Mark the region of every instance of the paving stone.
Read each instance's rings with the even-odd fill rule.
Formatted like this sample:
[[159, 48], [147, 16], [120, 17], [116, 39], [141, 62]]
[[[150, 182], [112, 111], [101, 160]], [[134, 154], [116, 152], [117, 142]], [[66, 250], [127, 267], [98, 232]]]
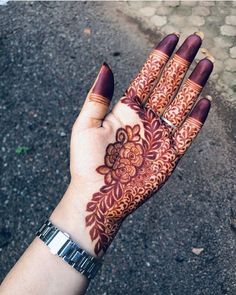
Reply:
[[217, 37], [215, 37], [214, 40], [215, 46], [218, 48], [228, 48], [232, 46], [233, 45], [233, 41], [231, 37], [221, 36]]
[[236, 15], [236, 8], [231, 8], [230, 11], [230, 15]]
[[169, 22], [177, 26], [178, 27], [183, 27], [181, 26], [185, 27], [187, 23], [187, 18], [176, 15], [172, 15], [169, 19]]
[[151, 17], [151, 21], [155, 26], [160, 27], [166, 24], [167, 22], [167, 17], [165, 16], [161, 16], [155, 15]]
[[227, 85], [229, 87], [234, 87], [235, 89], [236, 83], [236, 79], [232, 79], [232, 73], [227, 71], [224, 71], [222, 77], [222, 79], [226, 86]]
[[208, 16], [210, 13], [210, 11], [208, 7], [197, 6], [197, 7], [192, 8], [192, 13], [193, 15], [204, 16]]
[[156, 8], [154, 7], [144, 7], [138, 10], [140, 11], [138, 12], [142, 13], [140, 14], [146, 17], [150, 17], [154, 15], [155, 15]]
[[183, 34], [183, 35], [185, 38], [190, 35], [199, 30], [197, 29], [199, 28], [190, 26], [186, 26], [181, 28], [180, 29], [180, 33]]
[[228, 25], [224, 25], [220, 27], [220, 30], [223, 35], [228, 36], [236, 36], [236, 28], [233, 26]]
[[180, 7], [175, 8], [174, 12], [176, 12], [174, 13], [180, 16], [188, 16], [192, 14], [192, 10], [191, 7], [182, 6], [178, 6]]
[[163, 26], [162, 29], [166, 34], [170, 34], [174, 32], [179, 31], [179, 30], [180, 29], [175, 27], [177, 26], [169, 25], [170, 24]]
[[180, 5], [180, 1], [164, 1], [164, 3], [166, 6], [175, 7], [179, 6]]
[[[157, 7], [156, 2], [143, 2], [147, 7], [156, 7], [156, 13], [150, 17], [142, 17], [144, 25], [148, 28], [157, 30], [161, 27], [161, 32], [167, 34], [178, 31], [181, 35], [179, 45], [183, 42], [185, 38], [194, 32], [200, 30], [205, 32], [206, 36], [203, 47], [209, 50], [216, 60], [213, 73], [210, 78], [216, 82], [222, 94], [227, 93], [228, 96], [236, 92], [236, 83], [234, 78], [236, 67], [236, 47], [234, 43], [236, 32], [236, 2], [228, 1], [162, 1], [161, 6], [159, 0], [158, 2], [159, 7]], [[197, 61], [207, 56], [199, 50], [195, 60]], [[133, 8], [133, 10], [138, 12], [138, 9]]]
[[197, 27], [204, 25], [205, 23], [205, 21], [203, 17], [199, 16], [189, 16], [188, 19], [188, 23], [187, 21], [186, 25], [189, 24], [196, 26], [199, 26]]
[[211, 13], [212, 15], [216, 15], [220, 17], [225, 15], [229, 15], [230, 13], [230, 7], [222, 5], [225, 3], [222, 0], [220, 3], [212, 7], [211, 8]]
[[210, 26], [211, 24], [215, 25], [216, 23], [222, 25], [222, 18], [218, 18], [220, 17], [217, 15], [209, 15], [206, 19], [206, 21]]
[[220, 49], [215, 47], [213, 48], [210, 50], [209, 50], [211, 54], [212, 54], [215, 59], [220, 60], [224, 60], [228, 58], [228, 50], [225, 48]]
[[181, 5], [182, 7], [186, 6], [189, 7], [193, 7], [197, 5], [197, 1], [181, 1]]
[[236, 46], [235, 46], [231, 48], [230, 49], [230, 55], [232, 58], [236, 58]]
[[[226, 16], [225, 23], [229, 25], [236, 25], [236, 15], [229, 15], [231, 16]], [[236, 28], [235, 29], [236, 31]]]
[[205, 7], [215, 6], [215, 1], [200, 1], [200, 5], [207, 6]]
[[156, 11], [156, 14], [159, 15], [163, 15], [165, 16], [171, 14], [174, 8], [173, 7], [169, 7], [163, 6], [162, 7], [158, 7]]
[[226, 70], [232, 72], [236, 72], [236, 59], [228, 58], [225, 62], [225, 66]]
[[220, 60], [216, 60], [215, 64], [214, 62], [214, 67], [213, 72], [219, 74], [217, 73], [221, 73], [224, 69], [224, 62]]

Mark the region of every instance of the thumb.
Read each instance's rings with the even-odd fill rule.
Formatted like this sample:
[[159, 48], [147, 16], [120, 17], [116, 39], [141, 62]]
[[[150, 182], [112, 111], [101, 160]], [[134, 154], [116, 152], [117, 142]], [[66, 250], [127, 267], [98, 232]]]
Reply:
[[83, 106], [81, 112], [77, 121], [79, 121], [80, 127], [85, 128], [101, 127], [103, 119], [107, 113], [113, 95], [114, 89], [114, 77], [112, 72], [109, 66], [104, 62], [95, 81], [87, 96], [87, 97]]

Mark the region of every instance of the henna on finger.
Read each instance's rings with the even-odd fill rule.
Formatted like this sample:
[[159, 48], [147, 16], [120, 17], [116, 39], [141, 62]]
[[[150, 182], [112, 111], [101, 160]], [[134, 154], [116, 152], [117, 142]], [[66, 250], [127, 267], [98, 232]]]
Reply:
[[125, 92], [125, 98], [130, 99], [135, 96], [138, 96], [141, 102], [144, 102], [147, 98], [156, 80], [157, 80], [169, 58], [174, 50], [179, 40], [179, 36], [175, 33], [174, 33], [165, 37], [156, 47], [151, 53], [143, 66], [141, 70]]
[[195, 103], [199, 95], [207, 81], [213, 69], [213, 65], [212, 61], [206, 58], [199, 62], [188, 79], [186, 81], [183, 86], [180, 90], [176, 97], [169, 106], [168, 106], [163, 115], [163, 119], [168, 121], [177, 128], [183, 122]]
[[106, 63], [103, 63], [103, 64], [96, 80], [88, 96], [88, 101], [96, 102], [104, 105], [108, 107], [112, 98], [114, 90], [114, 77], [109, 67]]
[[156, 86], [152, 92], [146, 106], [150, 108], [156, 112], [159, 116], [163, 113], [165, 109], [174, 97], [176, 92], [181, 84], [184, 77], [189, 67], [201, 45], [203, 37], [197, 33], [191, 35], [184, 41], [182, 45], [177, 51], [174, 56], [171, 60], [167, 65], [162, 74], [161, 78]]
[[201, 129], [208, 115], [211, 105], [210, 97], [206, 98], [201, 98], [193, 109], [190, 115], [186, 120], [181, 127], [174, 135], [174, 141], [176, 150], [178, 155], [181, 156], [185, 153], [188, 148]]

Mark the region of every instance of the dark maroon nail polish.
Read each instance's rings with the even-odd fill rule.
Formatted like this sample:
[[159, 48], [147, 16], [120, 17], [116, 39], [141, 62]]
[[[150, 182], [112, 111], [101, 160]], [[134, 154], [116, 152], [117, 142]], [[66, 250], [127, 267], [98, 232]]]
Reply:
[[161, 51], [169, 56], [172, 54], [179, 40], [179, 37], [175, 34], [174, 33], [166, 36], [155, 48], [156, 49]]
[[203, 98], [199, 100], [196, 105], [192, 111], [190, 115], [190, 117], [194, 118], [194, 119], [199, 121], [203, 124], [205, 121], [209, 112], [211, 105], [211, 104], [210, 100], [206, 98]]
[[197, 65], [191, 74], [189, 78], [192, 81], [198, 84], [199, 85], [204, 86], [206, 83], [213, 69], [213, 62], [206, 58], [204, 59], [202, 59]]
[[111, 100], [114, 92], [114, 77], [112, 72], [109, 66], [104, 62], [102, 66], [98, 75], [97, 81], [93, 87], [92, 92], [93, 93], [103, 96], [110, 100]]
[[177, 51], [176, 54], [180, 56], [182, 58], [190, 62], [192, 62], [200, 47], [202, 43], [202, 40], [199, 35], [193, 34], [186, 39], [185, 40], [181, 46]]

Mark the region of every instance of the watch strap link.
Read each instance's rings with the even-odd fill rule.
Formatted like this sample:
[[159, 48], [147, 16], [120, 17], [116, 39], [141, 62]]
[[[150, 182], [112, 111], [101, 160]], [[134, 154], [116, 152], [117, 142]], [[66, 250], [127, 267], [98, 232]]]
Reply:
[[48, 246], [52, 254], [56, 255], [60, 257], [70, 265], [89, 279], [92, 279], [100, 268], [102, 264], [100, 260], [90, 255], [80, 248], [78, 244], [71, 240], [68, 234], [59, 230], [50, 220], [46, 220], [37, 232], [37, 236]]

